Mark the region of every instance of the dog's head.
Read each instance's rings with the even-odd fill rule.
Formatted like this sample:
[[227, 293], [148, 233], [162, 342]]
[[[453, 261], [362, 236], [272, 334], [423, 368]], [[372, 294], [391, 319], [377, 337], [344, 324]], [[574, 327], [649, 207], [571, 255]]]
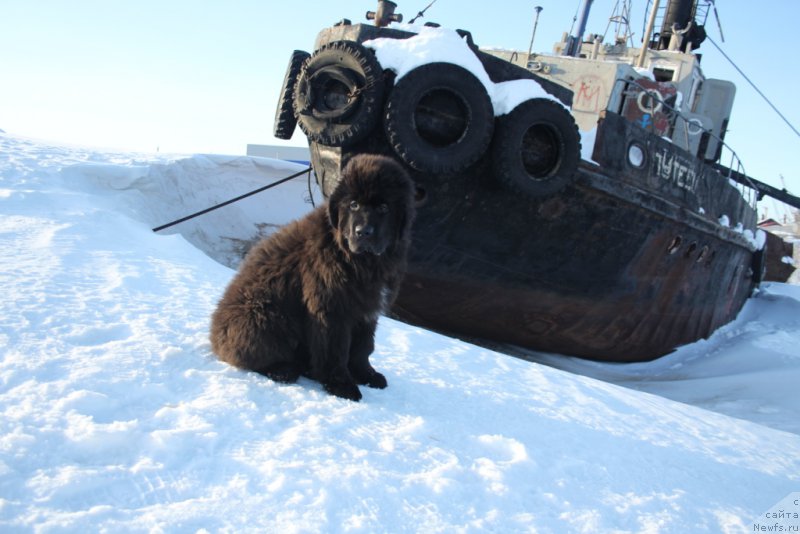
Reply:
[[414, 186], [409, 176], [401, 166], [389, 157], [374, 155], [359, 155], [351, 159], [343, 170], [341, 180], [329, 198], [328, 207], [329, 219], [340, 247], [354, 254], [366, 253], [380, 255], [394, 248], [398, 242], [407, 243], [414, 214], [413, 196]]

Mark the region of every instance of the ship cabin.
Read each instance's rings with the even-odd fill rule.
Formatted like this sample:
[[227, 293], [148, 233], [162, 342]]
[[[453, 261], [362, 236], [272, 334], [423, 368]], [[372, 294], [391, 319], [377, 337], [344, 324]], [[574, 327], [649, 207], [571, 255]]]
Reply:
[[565, 35], [564, 39], [554, 46], [553, 54], [527, 54], [523, 52], [483, 48], [482, 51], [520, 66], [573, 91], [572, 113], [584, 138], [594, 130], [606, 111], [618, 114], [663, 138], [668, 139], [677, 146], [709, 162], [719, 162], [736, 90], [735, 85], [729, 81], [706, 78], [700, 66], [701, 55], [679, 50], [680, 43], [674, 40], [671, 46], [664, 50], [647, 49], [642, 62], [640, 49], [626, 46], [624, 39], [616, 39], [614, 43], [602, 43], [602, 36], [592, 35], [582, 41], [575, 55], [564, 55], [572, 37]]

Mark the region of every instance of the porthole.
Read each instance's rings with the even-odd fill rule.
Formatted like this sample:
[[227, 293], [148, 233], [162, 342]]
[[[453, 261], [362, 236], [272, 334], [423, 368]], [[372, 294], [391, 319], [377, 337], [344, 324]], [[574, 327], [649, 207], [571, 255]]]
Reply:
[[679, 248], [683, 239], [679, 236], [676, 236], [671, 242], [669, 246], [667, 248], [667, 252], [671, 255], [675, 253]]
[[645, 152], [643, 146], [635, 142], [630, 144], [627, 155], [629, 164], [636, 168], [640, 169], [644, 167], [646, 160]]

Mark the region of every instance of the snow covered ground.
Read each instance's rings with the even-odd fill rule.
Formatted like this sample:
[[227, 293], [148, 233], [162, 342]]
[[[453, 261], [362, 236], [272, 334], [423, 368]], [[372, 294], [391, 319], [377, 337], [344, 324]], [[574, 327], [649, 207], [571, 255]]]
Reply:
[[351, 532], [737, 532], [776, 522], [764, 512], [800, 487], [800, 426], [797, 422], [800, 367], [800, 287], [773, 283], [748, 303], [739, 318], [712, 337], [650, 364], [611, 367], [536, 354], [549, 363], [621, 383], [626, 387], [516, 359], [382, 318], [373, 363], [390, 380], [387, 390], [365, 390], [359, 404], [329, 396], [313, 381], [282, 386], [215, 361], [207, 341], [208, 318], [234, 271], [229, 268], [251, 235], [268, 230], [247, 221], [282, 222], [309, 204], [304, 178], [156, 235], [150, 228], [302, 169], [289, 163], [243, 157], [197, 156], [188, 158], [112, 153], [59, 146], [0, 134], [0, 282], [4, 296], [0, 305], [0, 531], [5, 532]]

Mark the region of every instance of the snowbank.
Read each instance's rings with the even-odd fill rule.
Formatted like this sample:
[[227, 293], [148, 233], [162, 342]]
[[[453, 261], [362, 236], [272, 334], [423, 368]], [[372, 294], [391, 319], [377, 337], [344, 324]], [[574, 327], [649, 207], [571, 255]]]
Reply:
[[[234, 182], [266, 180], [290, 170], [276, 161], [206, 157], [169, 159], [61, 148], [4, 135], [0, 137], [0, 280], [5, 296], [0, 305], [0, 531], [234, 532], [531, 531], [551, 532], [752, 530], [754, 520], [800, 485], [800, 436], [507, 356], [382, 318], [373, 362], [390, 380], [387, 390], [365, 390], [361, 404], [330, 397], [311, 381], [281, 386], [254, 374], [237, 371], [213, 359], [207, 342], [208, 316], [233, 273], [178, 235], [155, 235], [150, 229], [168, 208], [180, 216], [213, 198], [227, 196]], [[760, 301], [767, 311], [745, 335], [750, 344], [713, 342], [717, 359], [800, 341], [796, 322], [773, 320], [800, 305], [793, 288], [778, 285]], [[749, 374], [760, 381], [761, 366], [750, 356]], [[268, 213], [269, 192], [251, 208]], [[701, 359], [710, 346], [699, 344], [690, 353]], [[748, 330], [747, 317], [730, 328]], [[294, 207], [300, 212], [308, 206], [298, 196]]]
[[[166, 224], [188, 215], [259, 188], [303, 170], [304, 165], [265, 158], [211, 155], [197, 155], [190, 158], [182, 158], [145, 164], [139, 162], [124, 166], [92, 161], [71, 166], [63, 170], [63, 178], [74, 185], [114, 199], [115, 209], [143, 221], [151, 228]], [[304, 175], [272, 189], [269, 193], [254, 196], [160, 232], [166, 234], [180, 233], [190, 242], [224, 265], [235, 267], [254, 241], [270, 233], [312, 207], [312, 197], [321, 198], [314, 178]]]

